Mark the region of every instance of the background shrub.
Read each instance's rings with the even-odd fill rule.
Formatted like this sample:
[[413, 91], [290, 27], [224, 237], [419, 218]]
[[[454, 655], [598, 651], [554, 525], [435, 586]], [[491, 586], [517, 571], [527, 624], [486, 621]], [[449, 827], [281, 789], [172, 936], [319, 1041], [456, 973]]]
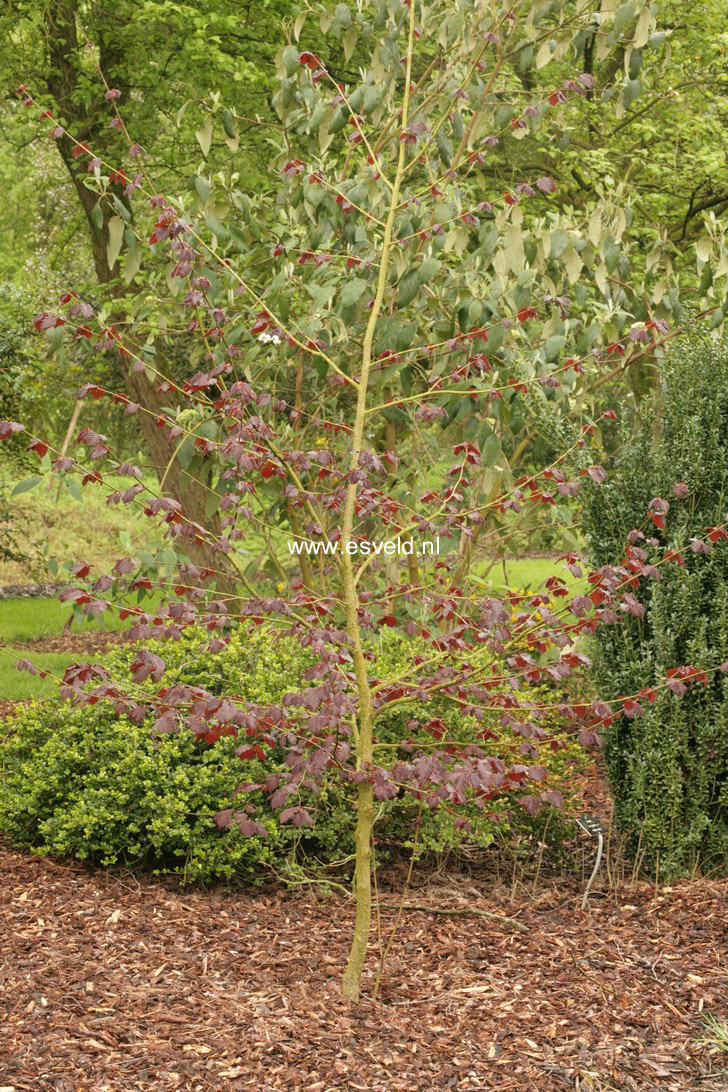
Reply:
[[[728, 510], [728, 346], [691, 335], [673, 353], [664, 372], [660, 404], [633, 441], [626, 443], [607, 484], [586, 499], [585, 523], [594, 567], [621, 562], [627, 533], [634, 527], [659, 538], [659, 548], [641, 544], [657, 560], [667, 548], [681, 550], [685, 563], [660, 565], [661, 579], [644, 581], [637, 596], [645, 607], [644, 618], [626, 617], [616, 626], [601, 627], [594, 642], [596, 685], [605, 698], [631, 693], [663, 681], [668, 670], [684, 663], [710, 670], [708, 686], [694, 685], [682, 699], [660, 689], [654, 705], [644, 704], [644, 714], [633, 719], [618, 717], [604, 735], [604, 753], [619, 825], [633, 834], [634, 848], [641, 847], [650, 866], [666, 877], [688, 872], [699, 862], [703, 868], [725, 871], [728, 864], [728, 676], [712, 669], [728, 658], [728, 542], [717, 542], [709, 556], [697, 556], [689, 549], [690, 536], [704, 534], [707, 528], [725, 523]], [[659, 496], [671, 503], [665, 530], [657, 531], [647, 519], [648, 501]], [[672, 488], [680, 481], [689, 486], [686, 498], [677, 500]]]
[[[181, 874], [187, 881], [205, 883], [220, 878], [258, 878], [273, 870], [293, 876], [313, 859], [324, 864], [343, 860], [353, 852], [354, 813], [348, 787], [335, 776], [326, 779], [320, 794], [305, 800], [314, 820], [313, 830], [281, 825], [262, 792], [246, 794], [269, 837], [246, 837], [234, 828], [218, 831], [213, 816], [231, 805], [235, 788], [243, 782], [261, 783], [283, 765], [284, 752], [271, 751], [264, 762], [254, 759], [243, 762], [235, 754], [239, 741], [229, 736], [209, 745], [187, 732], [164, 736], [151, 731], [151, 719], [139, 725], [116, 715], [104, 704], [75, 706], [60, 702], [28, 706], [5, 725], [2, 784], [0, 788], [0, 830], [13, 841], [47, 854], [74, 856], [104, 864], [138, 862]], [[278, 703], [285, 693], [300, 690], [310, 659], [295, 640], [273, 639], [260, 629], [235, 636], [224, 650], [212, 657], [206, 648], [208, 635], [188, 633], [178, 642], [155, 648], [165, 658], [169, 683], [184, 682], [257, 703]], [[418, 846], [424, 851], [449, 852], [467, 841], [484, 847], [497, 841], [537, 844], [549, 814], [549, 840], [557, 846], [570, 829], [569, 808], [530, 817], [507, 793], [483, 806], [457, 810], [460, 823], [444, 809], [419, 808], [409, 795], [381, 804], [377, 826], [378, 856], [412, 844], [415, 819], [419, 820]], [[439, 716], [456, 738], [474, 738], [472, 719], [440, 708], [435, 700], [425, 706], [408, 702], [377, 722], [377, 737], [383, 743], [433, 743], [425, 725]], [[548, 769], [547, 787], [561, 791], [568, 798], [584, 756], [578, 744], [552, 742], [536, 759]], [[382, 678], [399, 673], [412, 654], [412, 641], [387, 633], [376, 646], [377, 674]], [[112, 673], [124, 670], [135, 655], [127, 646], [109, 654], [106, 664]], [[522, 740], [507, 736], [494, 746], [503, 750], [520, 748]]]

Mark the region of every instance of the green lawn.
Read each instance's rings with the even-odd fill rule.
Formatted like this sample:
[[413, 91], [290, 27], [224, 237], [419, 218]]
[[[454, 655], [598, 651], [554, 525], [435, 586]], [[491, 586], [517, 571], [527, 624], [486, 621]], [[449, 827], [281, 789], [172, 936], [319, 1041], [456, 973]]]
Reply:
[[[6, 701], [50, 697], [56, 689], [55, 681], [19, 671], [13, 666], [19, 659], [30, 659], [39, 670], [46, 670], [57, 676], [62, 676], [64, 669], [80, 657], [67, 653], [45, 653], [17, 647], [21, 643], [61, 635], [72, 614], [71, 608], [55, 599], [18, 598], [0, 600], [0, 701]], [[129, 620], [121, 621], [116, 613], [108, 612], [103, 624], [96, 620], [78, 622], [74, 620], [71, 633], [102, 630], [118, 631], [130, 626]], [[159, 598], [155, 596], [142, 601], [140, 605], [145, 609]]]
[[[75, 657], [62, 653], [30, 653], [26, 650], [10, 649], [10, 656], [0, 651], [0, 701], [19, 701], [23, 700], [51, 698], [57, 692], [57, 682], [53, 679], [40, 677], [41, 670], [47, 671], [60, 678], [68, 666], [74, 662]], [[20, 672], [14, 667], [14, 663], [23, 658], [31, 659], [38, 670], [39, 674], [34, 676], [27, 672]]]
[[493, 588], [494, 592], [505, 589], [516, 590], [523, 593], [535, 592], [543, 582], [553, 575], [564, 580], [570, 588], [578, 581], [565, 566], [563, 562], [550, 557], [525, 557], [527, 558], [509, 559], [493, 564], [489, 562], [480, 562], [476, 569], [477, 575]]
[[[0, 599], [0, 641], [10, 643], [23, 642], [61, 634], [72, 615], [71, 607], [54, 599], [38, 598]], [[93, 621], [80, 623], [74, 620], [72, 632], [80, 632], [102, 628], [117, 631], [129, 625], [108, 610], [103, 625]]]
[[[70, 607], [54, 599], [38, 599], [25, 598], [0, 600], [0, 646], [5, 646], [6, 651], [0, 651], [0, 701], [51, 697], [56, 687], [55, 681], [17, 671], [13, 664], [19, 659], [30, 658], [40, 670], [44, 669], [58, 676], [78, 657], [68, 653], [43, 653], [17, 648], [17, 644], [61, 634], [72, 613]], [[498, 593], [507, 589], [521, 593], [534, 592], [549, 576], [559, 575], [570, 585], [577, 582], [562, 563], [552, 558], [520, 558], [494, 564], [480, 562], [476, 571], [487, 587]], [[129, 625], [129, 621], [121, 622], [117, 615], [110, 612], [102, 624], [97, 621], [79, 623], [74, 621], [71, 632], [75, 633], [102, 628], [118, 631]], [[153, 600], [145, 599], [141, 605], [147, 607]]]

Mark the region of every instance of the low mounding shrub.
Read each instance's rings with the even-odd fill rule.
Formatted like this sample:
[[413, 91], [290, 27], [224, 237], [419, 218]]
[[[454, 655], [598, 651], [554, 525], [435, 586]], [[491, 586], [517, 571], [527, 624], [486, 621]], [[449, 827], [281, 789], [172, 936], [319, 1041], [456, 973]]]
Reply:
[[[207, 883], [220, 878], [258, 879], [271, 871], [294, 875], [305, 858], [331, 864], [353, 853], [354, 811], [339, 778], [326, 779], [319, 795], [308, 800], [315, 827], [303, 830], [281, 824], [262, 791], [246, 794], [269, 837], [246, 837], [236, 828], [218, 830], [214, 815], [233, 804], [235, 788], [244, 782], [261, 783], [283, 763], [283, 753], [241, 760], [236, 753], [241, 741], [228, 735], [210, 744], [188, 732], [170, 735], [151, 732], [151, 720], [140, 724], [115, 715], [106, 704], [72, 706], [63, 702], [30, 705], [5, 725], [0, 792], [0, 831], [17, 844], [25, 844], [44, 854], [67, 855], [100, 863], [141, 863], [179, 874], [189, 882]], [[190, 632], [177, 643], [151, 647], [165, 657], [168, 681], [200, 685], [209, 691], [259, 703], [280, 701], [284, 694], [300, 689], [309, 660], [296, 641], [272, 638], [259, 629], [235, 636], [215, 657], [205, 650], [206, 637]], [[550, 840], [557, 844], [569, 827], [569, 809], [530, 816], [506, 795], [478, 808], [458, 809], [458, 820], [444, 809], [419, 809], [410, 796], [381, 803], [377, 831], [380, 859], [395, 848], [412, 845], [415, 819], [418, 823], [417, 845], [423, 850], [446, 852], [466, 841], [485, 847], [495, 839], [506, 839], [514, 846], [539, 841], [548, 818]], [[411, 702], [377, 722], [377, 738], [384, 743], [431, 743], [433, 736], [424, 729], [440, 716], [453, 736], [466, 739], [473, 730], [470, 718]], [[545, 785], [570, 798], [574, 773], [585, 760], [579, 745], [546, 743], [537, 759], [547, 770]], [[395, 676], [412, 654], [412, 641], [385, 634], [376, 649], [378, 677]], [[106, 662], [112, 672], [124, 669], [135, 656], [130, 647], [112, 652]], [[523, 741], [507, 737], [493, 746], [517, 749]]]
[[[660, 688], [653, 704], [644, 703], [642, 716], [617, 718], [604, 734], [604, 756], [616, 803], [617, 823], [633, 835], [634, 847], [645, 853], [645, 862], [665, 878], [689, 872], [696, 866], [724, 871], [728, 868], [728, 676], [714, 669], [728, 659], [728, 543], [718, 540], [707, 557], [691, 551], [690, 538], [727, 522], [728, 509], [728, 343], [715, 344], [691, 334], [673, 354], [664, 373], [660, 405], [636, 438], [625, 445], [607, 484], [588, 498], [584, 517], [594, 567], [621, 562], [624, 539], [633, 527], [658, 540], [658, 547], [638, 541], [656, 565], [668, 550], [680, 552], [683, 563], [659, 564], [660, 580], [642, 581], [637, 595], [645, 616], [623, 618], [618, 625], [601, 627], [594, 641], [596, 686], [605, 699], [635, 692], [663, 682], [671, 668], [688, 664], [707, 672], [706, 685], [694, 684], [682, 698]], [[670, 503], [663, 530], [647, 521], [648, 504], [657, 496]]]
[[145, 725], [136, 725], [101, 708], [36, 705], [23, 712], [12, 727], [12, 737], [6, 747], [0, 828], [14, 841], [35, 846], [44, 853], [73, 856], [109, 864], [121, 860], [158, 862], [195, 880], [249, 873], [268, 861], [270, 853], [266, 838], [244, 838], [237, 830], [219, 838], [213, 815], [227, 805], [240, 773], [240, 763], [228, 738], [215, 747], [197, 744], [192, 734], [152, 737]]

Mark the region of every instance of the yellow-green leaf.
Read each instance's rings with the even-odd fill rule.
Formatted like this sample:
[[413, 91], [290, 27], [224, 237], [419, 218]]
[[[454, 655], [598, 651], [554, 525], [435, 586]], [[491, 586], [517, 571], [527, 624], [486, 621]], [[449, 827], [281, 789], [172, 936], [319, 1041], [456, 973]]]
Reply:
[[195, 136], [199, 144], [206, 159], [210, 150], [212, 138], [213, 128], [213, 119], [211, 114], [209, 114], [200, 129], [195, 132]]
[[124, 222], [120, 216], [113, 216], [108, 224], [109, 239], [107, 247], [107, 259], [110, 270], [113, 270], [121, 249], [124, 231]]

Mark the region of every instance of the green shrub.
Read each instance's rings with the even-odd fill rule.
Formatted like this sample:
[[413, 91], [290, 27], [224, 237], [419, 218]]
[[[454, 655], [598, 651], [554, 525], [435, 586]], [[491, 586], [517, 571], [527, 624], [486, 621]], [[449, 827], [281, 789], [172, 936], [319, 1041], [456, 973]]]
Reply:
[[[669, 669], [686, 664], [709, 671], [709, 686], [695, 685], [682, 698], [660, 689], [654, 705], [645, 704], [643, 716], [616, 719], [604, 735], [604, 752], [620, 827], [632, 833], [634, 845], [644, 851], [646, 863], [666, 878], [691, 871], [698, 863], [705, 869], [726, 870], [728, 863], [728, 677], [713, 669], [728, 658], [728, 543], [718, 542], [709, 556], [691, 553], [690, 538], [726, 521], [728, 490], [728, 345], [711, 343], [691, 334], [672, 355], [665, 370], [659, 408], [645, 423], [638, 437], [624, 447], [608, 483], [588, 496], [584, 510], [593, 567], [622, 562], [627, 533], [634, 527], [659, 537], [660, 548], [645, 547], [658, 559], [667, 547], [681, 550], [686, 564], [662, 564], [660, 580], [643, 580], [638, 596], [645, 609], [644, 618], [626, 617], [616, 626], [602, 627], [595, 641], [595, 679], [601, 697], [614, 698], [663, 682]], [[659, 496], [671, 503], [664, 531], [645, 526], [649, 501]], [[672, 486], [683, 481], [690, 489], [685, 499], [676, 499]]]
[[106, 708], [37, 705], [22, 713], [5, 747], [1, 829], [15, 842], [36, 845], [46, 854], [73, 856], [103, 863], [145, 861], [183, 872], [191, 880], [248, 873], [268, 860], [271, 850], [265, 838], [244, 838], [235, 830], [221, 840], [214, 823], [214, 814], [227, 805], [240, 776], [240, 763], [228, 738], [212, 749], [198, 746], [190, 733], [153, 737], [148, 728], [115, 716]]
[[[283, 752], [271, 751], [264, 763], [254, 759], [241, 762], [234, 752], [238, 742], [230, 736], [208, 746], [188, 732], [164, 736], [150, 731], [150, 722], [137, 724], [116, 715], [103, 703], [93, 706], [46, 703], [27, 707], [6, 725], [0, 805], [0, 830], [13, 841], [46, 854], [74, 856], [104, 864], [137, 862], [179, 873], [190, 882], [206, 883], [218, 878], [255, 878], [270, 870], [291, 875], [312, 857], [325, 865], [352, 854], [355, 816], [349, 788], [332, 773], [317, 796], [307, 790], [315, 828], [303, 831], [279, 823], [261, 791], [245, 795], [269, 836], [247, 838], [234, 829], [218, 831], [213, 816], [234, 802], [234, 789], [242, 782], [260, 783], [283, 762]], [[166, 660], [168, 681], [188, 683], [257, 703], [277, 703], [285, 693], [299, 690], [311, 658], [291, 639], [274, 640], [261, 629], [235, 636], [224, 650], [212, 657], [206, 649], [206, 637], [188, 632], [179, 642], [149, 646]], [[470, 820], [471, 830], [462, 830], [445, 809], [418, 809], [409, 795], [381, 804], [377, 832], [380, 861], [390, 850], [412, 845], [414, 820], [419, 818], [418, 846], [424, 851], [448, 852], [466, 841], [487, 847], [494, 839], [539, 839], [545, 818], [528, 816], [508, 795], [492, 801], [488, 812], [473, 806], [458, 816]], [[473, 730], [471, 718], [412, 702], [377, 721], [377, 738], [383, 743], [431, 741], [432, 737], [412, 730], [408, 722], [442, 716], [452, 734], [467, 739]], [[549, 769], [549, 785], [567, 794], [584, 755], [577, 745], [554, 747], [538, 759]], [[396, 675], [412, 654], [412, 642], [388, 633], [376, 647], [378, 676]], [[127, 646], [108, 655], [107, 666], [112, 673], [124, 671], [135, 655]], [[551, 819], [549, 829], [554, 841], [567, 830], [566, 818]], [[522, 741], [506, 738], [499, 746], [516, 749]]]

